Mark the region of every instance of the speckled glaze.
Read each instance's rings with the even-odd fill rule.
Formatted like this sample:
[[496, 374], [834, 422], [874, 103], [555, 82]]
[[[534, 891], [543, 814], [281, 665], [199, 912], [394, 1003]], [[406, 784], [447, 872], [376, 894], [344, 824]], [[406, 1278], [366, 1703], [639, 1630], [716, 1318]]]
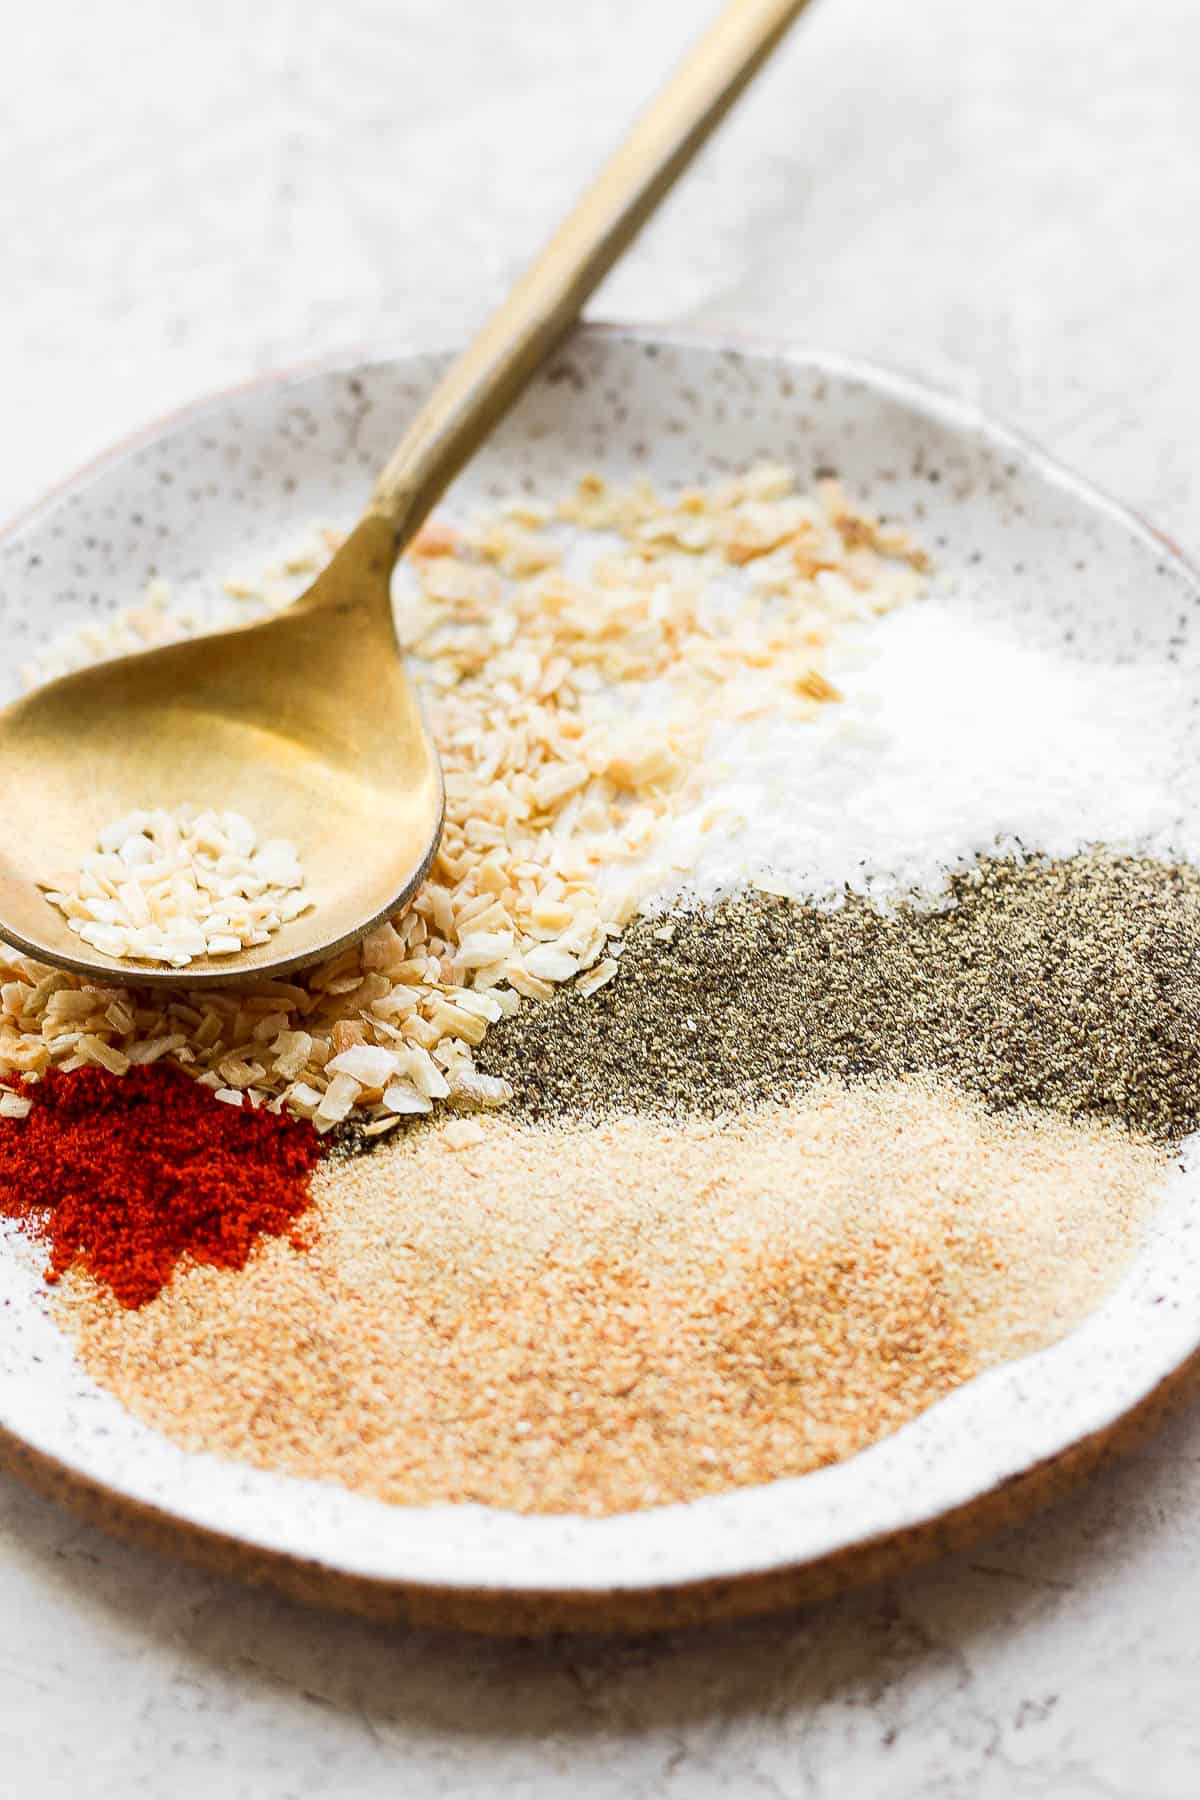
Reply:
[[[1200, 1249], [1192, 1169], [1185, 1158], [1128, 1278], [1088, 1322], [1056, 1347], [985, 1375], [852, 1461], [809, 1476], [612, 1519], [524, 1518], [479, 1506], [406, 1509], [181, 1450], [131, 1418], [82, 1374], [49, 1316], [36, 1249], [12, 1232], [0, 1237], [0, 1444], [10, 1465], [111, 1525], [301, 1594], [385, 1616], [412, 1616], [493, 1630], [660, 1623], [760, 1609], [869, 1577], [1024, 1509], [1085, 1469], [1188, 1370], [1200, 1344]], [[764, 456], [791, 462], [803, 478], [832, 467], [871, 505], [917, 522], [966, 608], [1018, 619], [1030, 636], [1079, 655], [1195, 662], [1200, 586], [1180, 557], [1150, 529], [966, 406], [832, 355], [772, 351], [595, 327], [582, 330], [542, 376], [458, 486], [464, 500], [557, 487], [586, 467], [618, 479], [645, 472], [659, 484], [704, 479]], [[3, 676], [58, 632], [126, 606], [155, 574], [196, 607], [218, 594], [222, 577], [267, 563], [313, 522], [349, 523], [400, 429], [445, 362], [423, 355], [263, 384], [197, 410], [86, 472], [0, 539], [0, 630], [8, 647]]]

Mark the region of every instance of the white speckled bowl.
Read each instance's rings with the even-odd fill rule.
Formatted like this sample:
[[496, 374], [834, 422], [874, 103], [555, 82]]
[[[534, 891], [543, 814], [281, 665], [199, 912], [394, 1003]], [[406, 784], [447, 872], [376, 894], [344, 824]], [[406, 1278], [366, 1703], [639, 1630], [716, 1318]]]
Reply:
[[[1200, 1344], [1200, 1241], [1190, 1172], [1174, 1179], [1140, 1256], [1121, 1286], [1084, 1326], [1052, 1349], [983, 1376], [859, 1457], [819, 1473], [677, 1506], [603, 1519], [524, 1517], [480, 1507], [395, 1508], [339, 1490], [185, 1452], [135, 1421], [82, 1374], [47, 1312], [38, 1252], [12, 1230], [0, 1234], [0, 1447], [11, 1467], [117, 1529], [308, 1596], [375, 1613], [498, 1630], [668, 1624], [789, 1603], [895, 1566], [1038, 1502], [1085, 1468], [1189, 1368]], [[833, 355], [773, 351], [591, 326], [554, 361], [460, 483], [467, 498], [557, 486], [587, 466], [618, 478], [646, 470], [660, 483], [701, 479], [768, 455], [809, 474], [833, 466], [868, 503], [918, 522], [944, 568], [964, 574], [959, 604], [1020, 616], [1032, 635], [1090, 654], [1195, 662], [1200, 587], [1178, 553], [1134, 518], [968, 407]], [[445, 359], [416, 354], [357, 368], [269, 381], [191, 412], [86, 471], [0, 538], [0, 625], [7, 647], [3, 676], [61, 630], [122, 608], [157, 574], [202, 606], [226, 574], [262, 567], [312, 522], [350, 522], [376, 469]]]

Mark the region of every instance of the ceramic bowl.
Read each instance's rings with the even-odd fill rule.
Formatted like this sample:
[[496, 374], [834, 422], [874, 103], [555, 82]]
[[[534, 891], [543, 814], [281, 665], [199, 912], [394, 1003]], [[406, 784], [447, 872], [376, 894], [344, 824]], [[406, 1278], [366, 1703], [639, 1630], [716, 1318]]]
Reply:
[[[479, 1506], [400, 1507], [183, 1450], [132, 1418], [83, 1374], [48, 1310], [38, 1250], [12, 1229], [0, 1232], [0, 1443], [9, 1466], [112, 1528], [305, 1596], [374, 1613], [499, 1631], [663, 1625], [784, 1605], [893, 1568], [1042, 1501], [1109, 1450], [1189, 1369], [1200, 1339], [1200, 1241], [1190, 1173], [1169, 1187], [1144, 1246], [1121, 1285], [1082, 1326], [1049, 1350], [986, 1373], [858, 1457], [816, 1473], [679, 1505], [605, 1518], [525, 1517]], [[802, 479], [832, 467], [867, 504], [913, 521], [957, 584], [960, 605], [1004, 614], [1083, 655], [1191, 661], [1197, 637], [1198, 580], [1176, 552], [1137, 519], [977, 412], [909, 381], [836, 357], [588, 326], [546, 369], [459, 484], [465, 500], [562, 487], [565, 473], [593, 468], [617, 480], [646, 472], [660, 485], [706, 479], [764, 457], [793, 464]], [[228, 574], [261, 569], [315, 522], [349, 524], [376, 470], [447, 359], [419, 354], [266, 381], [194, 409], [99, 461], [0, 538], [0, 619], [4, 680], [57, 635], [127, 607], [152, 576], [166, 577], [178, 601], [207, 608]]]

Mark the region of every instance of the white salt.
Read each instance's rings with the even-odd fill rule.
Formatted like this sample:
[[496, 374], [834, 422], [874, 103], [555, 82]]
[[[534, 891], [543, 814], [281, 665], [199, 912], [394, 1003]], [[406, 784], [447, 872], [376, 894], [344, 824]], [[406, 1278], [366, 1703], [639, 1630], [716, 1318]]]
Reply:
[[777, 717], [719, 725], [711, 734], [708, 757], [711, 775], [701, 799], [664, 828], [646, 864], [652, 878], [651, 910], [683, 891], [711, 899], [752, 879], [797, 899], [830, 905], [848, 889], [887, 904], [907, 895], [934, 897], [944, 889], [947, 874], [988, 853], [1069, 855], [1091, 845], [1193, 860], [1200, 854], [1200, 787], [1188, 741], [1194, 733], [1194, 683], [1169, 665], [1085, 661], [1021, 641], [1013, 630], [982, 621], [950, 600], [933, 599], [892, 614], [863, 636], [870, 656], [852, 655], [831, 671], [847, 697], [808, 722]]

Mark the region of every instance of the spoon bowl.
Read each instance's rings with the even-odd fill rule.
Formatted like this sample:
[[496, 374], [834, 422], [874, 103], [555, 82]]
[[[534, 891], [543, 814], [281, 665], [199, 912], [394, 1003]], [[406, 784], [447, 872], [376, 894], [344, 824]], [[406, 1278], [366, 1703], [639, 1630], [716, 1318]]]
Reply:
[[[0, 846], [0, 911], [6, 939], [34, 957], [87, 974], [149, 984], [193, 986], [297, 969], [328, 958], [408, 900], [428, 871], [440, 837], [443, 803], [440, 768], [396, 641], [390, 595], [395, 533], [385, 519], [370, 514], [299, 602], [266, 624], [220, 632], [100, 664], [47, 684], [0, 713], [0, 765], [5, 771], [6, 832]], [[108, 823], [136, 809], [206, 803], [213, 794], [252, 820], [261, 840], [283, 836], [297, 846], [312, 907], [260, 945], [218, 958], [199, 957], [183, 970], [103, 955], [78, 937], [35, 885], [51, 872], [74, 868]]]

